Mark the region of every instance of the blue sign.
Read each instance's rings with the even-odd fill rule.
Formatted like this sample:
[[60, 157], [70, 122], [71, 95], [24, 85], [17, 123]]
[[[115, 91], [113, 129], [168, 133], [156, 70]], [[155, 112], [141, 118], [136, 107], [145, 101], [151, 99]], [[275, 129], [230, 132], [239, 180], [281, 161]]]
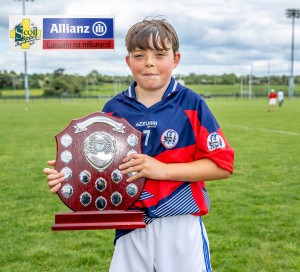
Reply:
[[113, 18], [43, 18], [43, 39], [91, 39], [114, 39], [114, 25]]

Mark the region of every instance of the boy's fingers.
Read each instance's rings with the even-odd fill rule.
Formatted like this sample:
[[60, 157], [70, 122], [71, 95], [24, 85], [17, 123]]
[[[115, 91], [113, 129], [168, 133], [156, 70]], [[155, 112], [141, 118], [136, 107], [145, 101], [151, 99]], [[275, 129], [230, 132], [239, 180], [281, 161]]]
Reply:
[[55, 166], [56, 161], [54, 160], [50, 160], [52, 161], [47, 161], [47, 164], [50, 166]]
[[44, 168], [43, 171], [46, 175], [52, 174], [56, 174], [59, 173], [55, 170], [50, 168]]
[[53, 176], [49, 175], [47, 179], [48, 186], [51, 188], [57, 185], [57, 184], [61, 184], [65, 179], [64, 177], [58, 176], [57, 175]]
[[47, 181], [50, 181], [59, 180], [59, 182], [65, 181], [64, 180], [64, 175], [63, 173], [59, 173], [57, 174], [51, 174], [47, 175]]
[[59, 183], [57, 184], [51, 188], [50, 192], [54, 194], [57, 193], [57, 192], [61, 186], [61, 183]]

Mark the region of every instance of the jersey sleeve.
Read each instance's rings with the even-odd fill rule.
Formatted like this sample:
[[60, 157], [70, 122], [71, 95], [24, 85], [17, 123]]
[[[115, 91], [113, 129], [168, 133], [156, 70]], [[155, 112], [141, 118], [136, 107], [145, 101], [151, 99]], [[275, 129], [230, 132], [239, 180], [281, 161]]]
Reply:
[[107, 101], [109, 102], [106, 102], [102, 109], [102, 112], [107, 113], [105, 114], [113, 115], [113, 107], [110, 105], [112, 104], [111, 101]]
[[229, 144], [223, 132], [211, 111], [207, 105], [204, 100], [200, 100], [197, 106], [197, 110], [192, 110], [186, 111], [189, 118], [194, 131], [196, 141], [196, 145], [195, 160], [206, 158], [211, 160], [216, 163], [219, 167], [224, 169], [232, 173], [233, 172], [234, 152], [233, 148]]

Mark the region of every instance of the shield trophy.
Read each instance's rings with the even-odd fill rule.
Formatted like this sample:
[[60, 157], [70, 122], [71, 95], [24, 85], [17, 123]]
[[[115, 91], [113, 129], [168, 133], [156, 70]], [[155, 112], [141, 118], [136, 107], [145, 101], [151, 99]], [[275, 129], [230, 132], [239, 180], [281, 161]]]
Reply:
[[110, 116], [101, 112], [95, 112], [79, 119], [73, 119], [66, 128], [55, 136], [57, 149], [55, 170], [65, 173], [65, 180], [58, 192], [58, 195], [64, 204], [73, 211], [67, 212], [55, 213], [55, 223], [52, 227], [53, 231], [64, 230], [120, 229], [125, 229], [144, 228], [143, 213], [137, 210], [131, 209], [132, 205], [137, 201], [143, 190], [145, 179], [141, 178], [129, 184], [126, 180], [129, 176], [137, 173], [133, 172], [128, 175], [122, 175], [118, 168], [124, 158], [131, 153], [141, 153], [141, 133], [130, 125], [125, 119]]

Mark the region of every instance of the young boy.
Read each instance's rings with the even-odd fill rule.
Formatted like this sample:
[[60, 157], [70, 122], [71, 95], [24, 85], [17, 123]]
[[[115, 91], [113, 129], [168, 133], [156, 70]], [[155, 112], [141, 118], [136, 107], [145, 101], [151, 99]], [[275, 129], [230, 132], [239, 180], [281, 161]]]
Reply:
[[278, 100], [279, 107], [281, 107], [283, 105], [284, 101], [284, 93], [281, 88], [278, 92], [277, 96]]
[[274, 89], [271, 89], [270, 93], [269, 94], [269, 98], [268, 111], [274, 111], [276, 104], [276, 102], [277, 94], [276, 94]]
[[[127, 179], [129, 183], [141, 177], [146, 177], [143, 193], [133, 207], [144, 211], [144, 219], [147, 225], [146, 229], [138, 229], [129, 231], [116, 230], [115, 249], [109, 272], [190, 272], [211, 271], [210, 257], [208, 240], [202, 218], [209, 210], [209, 199], [205, 186], [204, 181], [224, 179], [231, 175], [233, 168], [234, 153], [213, 115], [200, 95], [180, 85], [172, 76], [172, 72], [180, 62], [179, 43], [177, 35], [171, 24], [162, 19], [151, 19], [136, 23], [129, 30], [125, 40], [128, 53], [126, 57], [126, 62], [135, 80], [127, 90], [117, 95], [104, 105], [103, 111], [113, 116], [124, 118], [134, 127], [143, 133], [143, 154], [132, 154], [124, 158], [123, 164], [119, 167], [122, 173], [127, 174], [136, 170], [137, 174]], [[53, 169], [45, 168], [44, 172], [47, 176], [48, 183], [52, 193], [57, 192], [63, 179], [63, 174], [57, 172]], [[56, 161], [49, 161], [49, 165], [54, 166]]]

